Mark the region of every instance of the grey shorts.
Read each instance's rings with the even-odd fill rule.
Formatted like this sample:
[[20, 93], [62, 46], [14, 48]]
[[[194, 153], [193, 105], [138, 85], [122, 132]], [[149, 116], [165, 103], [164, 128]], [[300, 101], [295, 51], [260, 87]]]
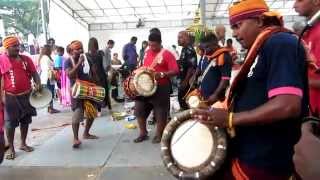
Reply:
[[[24, 126], [26, 126], [32, 123], [32, 116], [25, 116], [25, 117], [18, 119], [6, 119], [5, 122], [5, 127], [9, 129], [12, 129], [18, 127], [19, 125]], [[4, 111], [5, 115], [6, 117], [6, 111]]]
[[154, 115], [156, 120], [162, 121], [166, 121], [168, 117], [170, 106], [170, 85], [160, 85], [162, 86], [158, 86], [157, 90], [153, 96], [149, 97], [138, 97], [135, 101], [135, 109], [134, 113], [137, 118], [146, 119], [149, 115], [152, 110], [154, 111]]
[[29, 98], [29, 94], [19, 95], [11, 95], [6, 93], [5, 95], [4, 116], [5, 123], [5, 127], [10, 129], [18, 127], [19, 125], [24, 126], [25, 126], [29, 125], [32, 121], [32, 116], [34, 116], [37, 114], [35, 108], [30, 105]]
[[84, 112], [83, 108], [77, 108], [73, 110], [72, 120], [72, 124], [76, 124], [82, 122], [84, 119]]

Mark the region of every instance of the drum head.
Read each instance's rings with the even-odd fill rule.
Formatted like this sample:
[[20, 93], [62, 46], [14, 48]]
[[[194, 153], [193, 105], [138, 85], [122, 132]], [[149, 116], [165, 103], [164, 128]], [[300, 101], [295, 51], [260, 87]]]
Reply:
[[177, 163], [184, 167], [189, 168], [194, 168], [198, 167], [209, 159], [213, 151], [214, 143], [213, 136], [208, 127], [195, 120], [190, 120], [184, 122], [177, 128], [172, 137], [171, 144], [171, 152], [174, 159]]
[[199, 107], [201, 101], [199, 97], [197, 96], [190, 96], [187, 101], [188, 104], [190, 108], [195, 108]]
[[156, 90], [156, 84], [154, 80], [154, 77], [152, 73], [148, 71], [141, 71], [135, 75], [134, 79], [134, 83], [136, 90], [137, 91], [139, 95], [146, 96], [150, 96], [154, 94]]
[[31, 106], [32, 106], [37, 109], [47, 107], [50, 103], [52, 99], [52, 94], [49, 89], [45, 88], [42, 88], [41, 92], [32, 92], [29, 99]]

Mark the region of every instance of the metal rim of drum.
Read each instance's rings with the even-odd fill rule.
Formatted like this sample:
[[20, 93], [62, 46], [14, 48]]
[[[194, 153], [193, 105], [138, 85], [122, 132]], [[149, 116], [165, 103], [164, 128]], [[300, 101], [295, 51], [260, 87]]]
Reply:
[[198, 169], [193, 169], [186, 171], [180, 164], [176, 163], [171, 153], [171, 140], [174, 133], [177, 128], [184, 122], [191, 119], [191, 110], [186, 110], [175, 115], [175, 116], [167, 125], [163, 133], [161, 144], [161, 156], [164, 164], [168, 171], [172, 173], [176, 178], [191, 177], [195, 179], [203, 179], [213, 174], [220, 168], [224, 161], [226, 156], [227, 142], [227, 136], [224, 130], [220, 128], [214, 127], [216, 128], [209, 128], [213, 136], [215, 144], [213, 143], [214, 147], [209, 159]]
[[42, 91], [42, 96], [41, 100], [42, 100], [40, 104], [39, 105], [39, 101], [38, 99], [33, 97], [34, 93], [35, 93], [37, 92], [32, 92], [29, 97], [29, 101], [30, 105], [37, 109], [40, 109], [48, 106], [50, 103], [52, 99], [52, 95], [50, 90], [46, 88], [43, 88]]
[[[157, 89], [157, 83], [155, 79], [154, 74], [153, 72], [147, 69], [143, 69], [140, 71], [136, 72], [136, 73], [133, 78], [133, 83], [139, 95], [146, 97], [152, 96], [156, 91]], [[151, 78], [152, 80], [153, 78], [153, 84], [154, 84], [153, 88], [150, 92], [146, 92], [146, 91], [140, 89], [139, 86], [138, 81], [138, 77], [142, 74], [148, 74]]]
[[135, 96], [135, 95], [132, 91], [131, 93], [130, 86], [130, 81], [132, 80], [132, 76], [129, 76], [123, 83], [124, 91], [127, 96], [129, 96], [129, 98], [134, 98]]

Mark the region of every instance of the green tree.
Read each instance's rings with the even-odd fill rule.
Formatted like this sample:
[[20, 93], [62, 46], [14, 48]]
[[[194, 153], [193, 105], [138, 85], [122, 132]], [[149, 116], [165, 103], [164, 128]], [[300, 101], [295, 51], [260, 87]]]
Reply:
[[20, 32], [24, 35], [26, 35], [30, 32], [34, 34], [36, 37], [40, 32], [37, 30], [41, 29], [41, 20], [39, 4], [39, 0], [0, 0], [0, 15], [4, 21], [5, 29], [11, 28], [15, 29], [16, 32]]

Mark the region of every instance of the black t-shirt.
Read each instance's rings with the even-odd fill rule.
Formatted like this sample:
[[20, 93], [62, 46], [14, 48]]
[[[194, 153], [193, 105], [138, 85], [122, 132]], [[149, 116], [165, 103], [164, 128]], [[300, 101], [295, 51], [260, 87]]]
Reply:
[[299, 47], [299, 55], [297, 58], [297, 38], [288, 33], [276, 33], [269, 38], [263, 45], [248, 74], [245, 82], [241, 83], [242, 87], [237, 90], [234, 102], [234, 112], [248, 111], [256, 108], [264, 104], [277, 95], [287, 94], [296, 95], [302, 97], [301, 111], [302, 111], [300, 118], [291, 118], [264, 125], [260, 125], [240, 126], [236, 127], [236, 137], [231, 140], [231, 150], [233, 155], [241, 161], [246, 164], [254, 166], [276, 174], [288, 175], [293, 172], [293, 165], [292, 158], [294, 150], [294, 146], [297, 142], [300, 136], [301, 117], [307, 113], [307, 100], [305, 96], [306, 92], [305, 69], [305, 53], [302, 46]]
[[180, 73], [178, 77], [182, 80], [186, 77], [188, 69], [191, 67], [194, 69], [198, 68], [197, 67], [197, 56], [196, 52], [192, 46], [186, 46], [188, 47], [183, 47], [181, 53], [180, 58], [178, 62], [179, 65]]
[[102, 51], [98, 51], [98, 53], [96, 54], [91, 54], [87, 53], [85, 54], [88, 60], [90, 67], [89, 78], [90, 76], [90, 81], [95, 83], [96, 84], [101, 86], [105, 86], [107, 81], [106, 74], [103, 67], [103, 57], [104, 55]]

